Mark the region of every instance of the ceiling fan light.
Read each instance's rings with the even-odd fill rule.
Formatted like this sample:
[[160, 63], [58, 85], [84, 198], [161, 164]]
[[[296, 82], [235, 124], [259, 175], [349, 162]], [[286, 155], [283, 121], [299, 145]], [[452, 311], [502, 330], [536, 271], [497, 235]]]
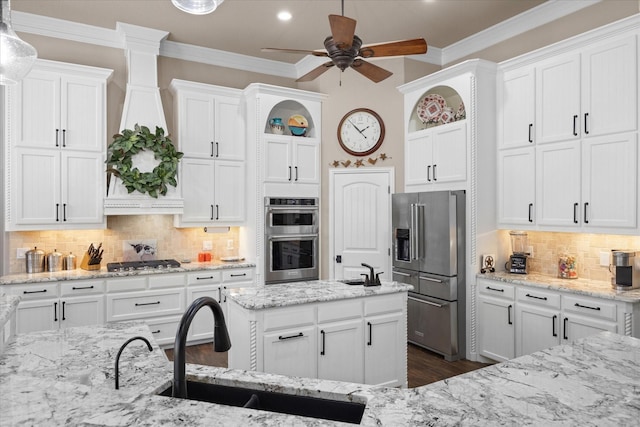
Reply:
[[34, 47], [20, 39], [11, 27], [9, 0], [1, 0], [0, 11], [0, 85], [7, 85], [16, 83], [26, 76], [31, 69], [37, 57], [37, 52]]
[[192, 14], [201, 15], [212, 13], [224, 0], [171, 0], [173, 5], [184, 12]]

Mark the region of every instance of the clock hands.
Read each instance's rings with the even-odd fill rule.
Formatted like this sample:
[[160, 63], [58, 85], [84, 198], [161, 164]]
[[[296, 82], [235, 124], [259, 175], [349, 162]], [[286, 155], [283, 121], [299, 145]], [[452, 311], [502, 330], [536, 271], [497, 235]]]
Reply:
[[364, 130], [365, 130], [369, 127], [368, 125], [366, 129], [360, 130], [349, 118], [348, 122], [363, 136], [366, 140], [367, 136], [363, 134]]

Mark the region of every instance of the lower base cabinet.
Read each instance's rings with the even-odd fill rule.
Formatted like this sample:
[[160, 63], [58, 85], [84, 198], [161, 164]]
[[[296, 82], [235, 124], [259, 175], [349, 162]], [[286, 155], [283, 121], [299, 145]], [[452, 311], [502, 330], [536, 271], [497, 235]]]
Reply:
[[318, 340], [319, 344], [317, 377], [322, 379], [361, 383], [365, 383], [363, 360], [364, 347], [352, 345], [363, 341], [363, 323], [360, 319], [324, 323], [318, 326]]
[[[402, 366], [406, 366], [406, 348], [407, 344], [406, 333], [406, 322], [402, 312], [393, 313], [365, 318], [366, 329], [365, 333], [366, 339], [364, 350], [365, 383], [392, 387], [402, 385], [399, 381], [402, 376]], [[403, 347], [405, 352], [399, 352]], [[404, 374], [406, 379], [406, 370]]]
[[315, 326], [304, 326], [270, 332], [264, 334], [263, 342], [264, 354], [264, 372], [300, 377], [311, 378], [315, 377], [315, 370], [317, 362], [316, 357], [316, 335]]
[[504, 361], [515, 357], [515, 331], [513, 319], [514, 293], [513, 285], [479, 279], [477, 283], [478, 293], [477, 303], [478, 321], [478, 326], [477, 330], [478, 336], [479, 354], [496, 361]]

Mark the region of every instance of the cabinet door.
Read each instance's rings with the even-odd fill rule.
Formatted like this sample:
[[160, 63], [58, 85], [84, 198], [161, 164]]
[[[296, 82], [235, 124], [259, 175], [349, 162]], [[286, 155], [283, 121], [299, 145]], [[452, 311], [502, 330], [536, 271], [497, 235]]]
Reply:
[[544, 143], [555, 142], [578, 138], [580, 126], [580, 56], [576, 55], [564, 55], [544, 62], [537, 67], [536, 74], [536, 119], [537, 143]]
[[187, 157], [213, 158], [215, 154], [214, 128], [215, 106], [215, 100], [211, 95], [192, 92], [179, 94], [178, 119], [179, 128], [178, 133], [178, 141], [180, 149]]
[[587, 337], [604, 331], [608, 331], [618, 333], [617, 324], [593, 318], [571, 315], [565, 315], [563, 318], [563, 330], [562, 343], [570, 343], [578, 339]]
[[317, 343], [315, 326], [307, 326], [288, 329], [284, 329], [271, 332], [264, 334], [263, 343], [264, 357], [263, 361], [264, 365], [264, 372], [271, 373], [309, 378], [316, 378], [317, 372], [316, 343]]
[[215, 176], [215, 161], [206, 159], [182, 158], [179, 180], [184, 200], [184, 209], [181, 218], [182, 223], [193, 224], [211, 224], [215, 218], [214, 188]]
[[499, 116], [500, 148], [509, 148], [526, 146], [534, 142], [535, 84], [535, 71], [533, 67], [504, 72], [502, 81], [501, 102]]
[[59, 314], [61, 327], [87, 326], [90, 325], [101, 325], [105, 323], [105, 300], [103, 295], [97, 296], [90, 296], [72, 297], [61, 299], [59, 305]]
[[60, 178], [60, 152], [56, 150], [30, 149], [16, 149], [16, 159], [14, 164], [16, 168], [15, 180], [12, 184], [16, 189], [11, 193], [15, 195], [15, 223], [25, 225], [57, 224], [61, 221]]
[[319, 161], [320, 157], [319, 148], [319, 143], [314, 141], [312, 142], [297, 140], [292, 141], [292, 147], [294, 159], [292, 177], [292, 182], [299, 184], [318, 184], [320, 181], [320, 172]]
[[244, 220], [245, 179], [244, 177], [245, 171], [244, 162], [230, 161], [224, 161], [220, 160], [215, 162], [214, 192], [215, 196], [215, 220], [221, 222], [240, 222]]
[[363, 329], [362, 320], [360, 318], [352, 320], [322, 324], [318, 325], [318, 378], [324, 379], [357, 383], [364, 383], [364, 365], [363, 346], [358, 344], [363, 343]]
[[215, 149], [216, 159], [233, 160], [244, 160], [245, 156], [245, 139], [243, 135], [244, 129], [239, 110], [240, 106], [240, 102], [235, 98], [217, 98], [215, 121]]
[[[200, 310], [193, 319], [188, 333], [189, 337], [189, 340], [205, 340], [212, 341], [214, 334], [214, 318], [211, 311], [208, 307]], [[187, 305], [189, 306], [192, 302], [201, 297], [208, 296], [214, 299], [219, 303], [221, 302], [221, 285], [208, 285], [204, 286], [195, 286], [187, 288]]]
[[406, 366], [406, 323], [402, 322], [403, 316], [401, 312], [365, 317], [365, 343], [364, 358], [365, 362], [364, 383], [383, 386], [402, 386], [406, 384], [406, 378], [401, 377], [402, 366]]
[[431, 168], [433, 163], [432, 150], [433, 133], [429, 132], [421, 132], [419, 136], [412, 136], [407, 139], [405, 146], [405, 185], [423, 185], [431, 181], [432, 177], [432, 173]]
[[20, 302], [16, 312], [16, 333], [20, 334], [48, 330], [58, 329], [60, 321], [58, 314], [58, 299], [46, 299], [44, 300], [24, 301]]
[[104, 152], [105, 124], [106, 116], [104, 94], [104, 83], [92, 79], [88, 79], [75, 76], [71, 77], [63, 75], [61, 79], [60, 118], [59, 145], [63, 148], [96, 152]]
[[516, 357], [529, 354], [544, 349], [552, 347], [560, 343], [560, 311], [523, 303], [519, 302], [516, 306], [516, 315], [515, 322], [517, 326], [516, 337]]
[[637, 45], [636, 34], [622, 39], [591, 46], [582, 53], [582, 83], [583, 91], [582, 114], [582, 130], [586, 136], [596, 136], [616, 132], [632, 131], [637, 129], [638, 112], [637, 107], [638, 74], [637, 55]]
[[606, 227], [633, 228], [637, 227], [638, 165], [637, 136], [633, 133], [627, 133], [584, 139], [582, 145], [583, 160], [582, 179], [582, 212], [584, 224], [590, 227]]
[[504, 300], [480, 296], [477, 301], [478, 303], [478, 336], [479, 354], [497, 361], [503, 361], [511, 359], [515, 357], [515, 339], [513, 301]]
[[534, 223], [535, 181], [535, 151], [533, 146], [519, 149], [503, 150], [498, 153], [498, 219], [501, 224], [513, 224], [530, 225]]
[[103, 207], [104, 201], [103, 188], [104, 166], [102, 154], [88, 153], [73, 151], [62, 151], [62, 173], [61, 194], [62, 208], [61, 214], [63, 223], [84, 224], [94, 224], [99, 225], [104, 222]]
[[434, 128], [433, 146], [432, 147], [433, 155], [432, 176], [433, 182], [444, 182], [465, 181], [467, 168], [466, 156], [467, 150], [466, 125], [466, 121], [456, 123]]
[[266, 151], [264, 163], [264, 182], [291, 182], [293, 175], [292, 163], [290, 144], [290, 138], [274, 138], [269, 135], [265, 141]]
[[554, 225], [570, 227], [578, 227], [581, 221], [580, 210], [581, 195], [580, 176], [580, 146], [578, 141], [563, 142], [536, 147], [536, 185], [538, 198], [536, 219], [538, 224], [545, 225]]

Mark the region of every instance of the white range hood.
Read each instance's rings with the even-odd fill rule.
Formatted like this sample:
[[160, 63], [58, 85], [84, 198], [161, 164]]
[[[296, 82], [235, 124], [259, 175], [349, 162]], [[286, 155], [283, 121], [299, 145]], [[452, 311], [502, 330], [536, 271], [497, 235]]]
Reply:
[[[119, 130], [134, 128], [135, 124], [147, 126], [153, 134], [157, 125], [168, 133], [157, 80], [157, 60], [161, 42], [168, 36], [168, 32], [117, 22], [117, 30], [124, 39], [126, 48], [125, 53], [127, 61], [128, 79], [121, 121]], [[169, 185], [167, 195], [154, 198], [136, 191], [129, 193], [120, 180], [112, 175], [104, 205], [104, 215], [182, 214], [184, 203], [178, 188]], [[151, 153], [143, 152], [133, 157], [133, 165], [142, 171], [151, 171], [158, 164]]]

